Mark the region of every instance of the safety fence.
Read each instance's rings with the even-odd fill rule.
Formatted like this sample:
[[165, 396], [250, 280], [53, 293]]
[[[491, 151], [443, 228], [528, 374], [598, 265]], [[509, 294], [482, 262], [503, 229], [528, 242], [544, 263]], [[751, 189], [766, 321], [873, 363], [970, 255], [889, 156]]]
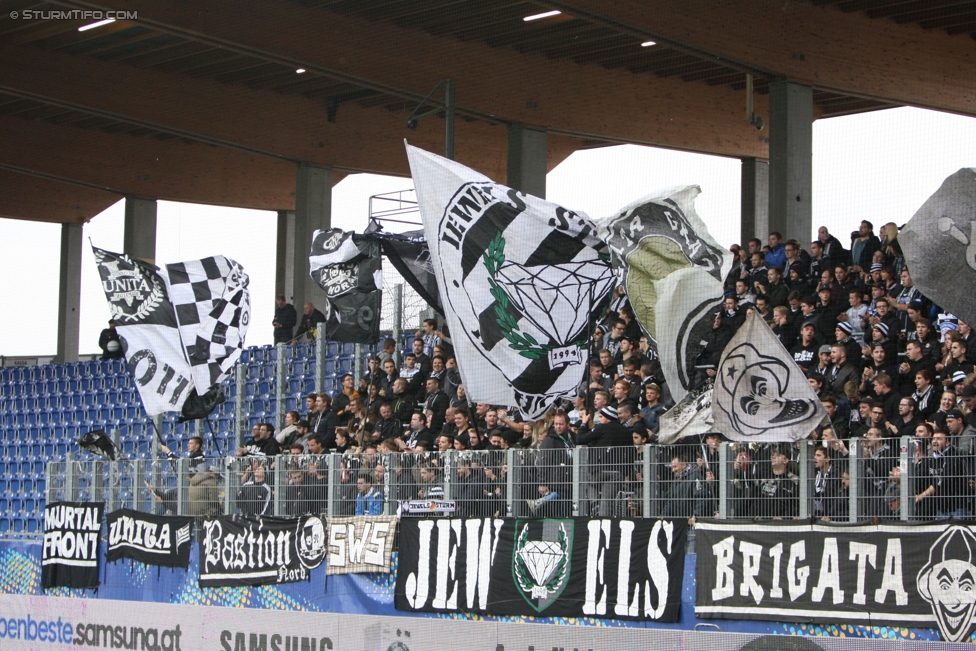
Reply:
[[945, 439], [857, 439], [845, 444], [804, 441], [794, 444], [710, 444], [651, 445], [603, 448], [520, 449], [415, 453], [378, 453], [146, 460], [110, 461], [69, 459], [47, 464], [46, 501], [102, 500], [110, 510], [118, 507], [201, 516], [234, 513], [281, 515], [320, 513], [333, 515], [398, 514], [403, 516], [620, 517], [713, 517], [750, 520], [815, 518], [837, 521], [893, 520], [914, 521], [973, 515], [975, 457], [945, 449]]

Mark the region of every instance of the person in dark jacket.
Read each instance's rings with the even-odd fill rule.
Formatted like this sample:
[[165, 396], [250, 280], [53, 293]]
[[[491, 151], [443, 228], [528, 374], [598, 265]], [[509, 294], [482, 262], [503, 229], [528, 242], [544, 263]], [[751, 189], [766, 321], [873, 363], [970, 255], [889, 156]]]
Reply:
[[684, 518], [689, 519], [689, 524], [693, 524], [692, 518], [705, 516], [707, 498], [706, 483], [696, 465], [690, 463], [681, 454], [675, 454], [671, 461], [671, 470], [674, 476], [661, 515], [663, 519], [673, 519]]
[[287, 303], [284, 295], [280, 294], [275, 297], [276, 305], [273, 323], [274, 329], [273, 335], [275, 343], [287, 342], [292, 339], [294, 329], [297, 322], [297, 313], [293, 305]]
[[98, 346], [103, 352], [101, 359], [115, 359], [125, 357], [121, 343], [120, 336], [116, 329], [116, 321], [111, 319], [108, 323], [108, 328], [103, 329], [99, 336]]
[[537, 517], [547, 517], [562, 518], [570, 516], [572, 504], [571, 486], [572, 460], [572, 452], [574, 445], [567, 415], [562, 412], [558, 412], [553, 418], [552, 426], [540, 445], [536, 463], [538, 480], [538, 498], [527, 500], [529, 507]]
[[604, 406], [597, 415], [598, 424], [591, 430], [580, 432], [577, 441], [580, 445], [585, 445], [591, 448], [588, 459], [591, 470], [591, 497], [596, 506], [591, 513], [609, 517], [613, 498], [613, 490], [620, 478], [620, 471], [616, 468], [620, 451], [615, 449], [632, 445], [632, 431], [619, 421], [616, 407]]
[[271, 511], [272, 489], [266, 482], [266, 468], [262, 462], [256, 460], [244, 470], [242, 477], [242, 484], [236, 495], [236, 503], [242, 514], [247, 515], [268, 515]]
[[326, 317], [322, 312], [315, 308], [311, 301], [304, 304], [303, 316], [299, 324], [295, 336], [297, 338], [305, 334], [310, 337], [314, 336], [317, 324], [326, 322]]
[[869, 270], [872, 266], [874, 253], [882, 248], [880, 240], [873, 232], [873, 224], [865, 219], [860, 224], [858, 231], [852, 232], [851, 237], [851, 244], [852, 262], [854, 266], [851, 270], [854, 273], [862, 273]]

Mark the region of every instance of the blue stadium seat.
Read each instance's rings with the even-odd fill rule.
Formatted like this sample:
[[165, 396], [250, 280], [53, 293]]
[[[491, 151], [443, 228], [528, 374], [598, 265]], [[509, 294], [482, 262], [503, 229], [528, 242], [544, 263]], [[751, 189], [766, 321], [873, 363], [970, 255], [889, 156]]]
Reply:
[[328, 341], [326, 344], [326, 357], [337, 357], [340, 353], [340, 344], [337, 342]]

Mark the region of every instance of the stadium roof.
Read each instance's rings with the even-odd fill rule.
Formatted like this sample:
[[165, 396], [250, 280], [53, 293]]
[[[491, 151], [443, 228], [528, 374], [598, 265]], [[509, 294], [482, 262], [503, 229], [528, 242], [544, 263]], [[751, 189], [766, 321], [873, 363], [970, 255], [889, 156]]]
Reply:
[[[577, 149], [629, 142], [735, 157], [768, 158], [768, 130], [760, 132], [745, 120], [746, 75], [754, 78], [755, 111], [768, 117], [768, 84], [780, 78], [811, 86], [818, 119], [905, 104], [976, 116], [976, 2], [875, 0], [683, 0], [581, 0], [533, 2], [494, 0], [203, 0], [65, 0], [58, 2], [0, 0], [0, 207], [0, 216], [81, 224], [125, 195], [265, 209], [293, 209], [296, 163], [335, 168], [335, 182], [349, 171], [407, 175], [402, 139], [437, 152], [444, 148], [443, 121], [429, 118], [410, 131], [405, 119], [440, 81], [451, 78], [457, 87], [457, 159], [502, 181], [505, 177], [507, 124], [518, 123], [548, 131], [550, 169]], [[82, 31], [103, 11], [128, 11], [124, 19]]]

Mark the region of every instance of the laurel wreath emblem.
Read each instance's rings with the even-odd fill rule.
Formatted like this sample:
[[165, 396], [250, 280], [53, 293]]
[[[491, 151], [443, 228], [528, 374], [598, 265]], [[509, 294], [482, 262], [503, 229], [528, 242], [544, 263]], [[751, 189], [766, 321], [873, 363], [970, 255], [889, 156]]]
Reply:
[[505, 259], [504, 251], [505, 241], [500, 230], [490, 243], [483, 256], [483, 262], [490, 275], [488, 279], [491, 295], [495, 298], [496, 304], [495, 309], [496, 321], [501, 329], [502, 335], [509, 341], [509, 347], [516, 351], [522, 356], [533, 360], [537, 360], [547, 355], [554, 347], [548, 344], [540, 344], [529, 332], [522, 332], [515, 317], [509, 309], [510, 299], [504, 288], [496, 282], [495, 278]]
[[[536, 585], [527, 568], [524, 561], [518, 552], [523, 549], [528, 541], [528, 525], [526, 524], [522, 529], [516, 544], [514, 572], [516, 580], [523, 591], [531, 593]], [[565, 528], [561, 526], [557, 538], [557, 542], [563, 555], [549, 579], [542, 587], [550, 594], [556, 591], [566, 575], [568, 542]]]
[[[143, 319], [153, 312], [163, 301], [165, 297], [162, 285], [153, 274], [145, 274], [152, 286], [152, 290], [148, 296], [139, 303], [135, 312], [131, 314], [127, 313], [115, 302], [109, 298], [112, 317], [132, 322], [137, 322]], [[126, 255], [121, 255], [121, 260], [142, 271], [139, 265]], [[96, 263], [101, 264], [105, 262], [106, 256], [100, 251], [95, 251]]]

